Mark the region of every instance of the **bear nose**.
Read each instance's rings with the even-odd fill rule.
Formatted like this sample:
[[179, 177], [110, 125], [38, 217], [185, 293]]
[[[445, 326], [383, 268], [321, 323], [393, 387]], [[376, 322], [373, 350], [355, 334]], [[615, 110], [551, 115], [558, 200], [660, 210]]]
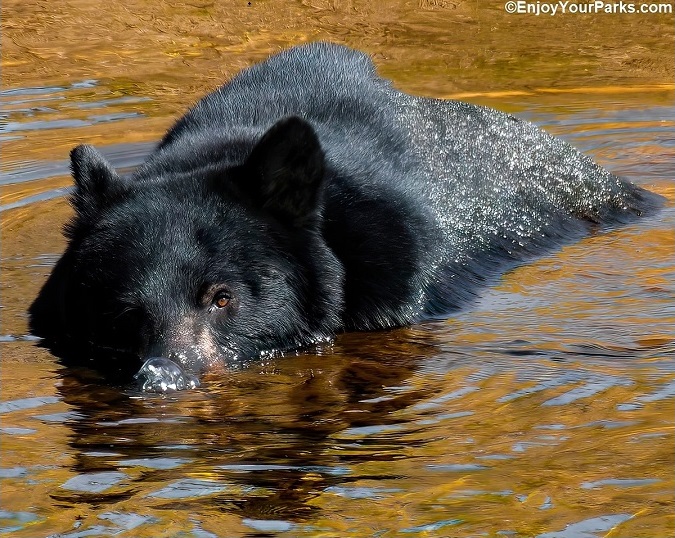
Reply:
[[150, 336], [143, 354], [143, 359], [147, 360], [155, 357], [164, 358], [174, 362], [184, 369], [196, 372], [201, 371], [202, 355], [199, 345], [199, 325], [193, 317], [185, 313], [166, 314], [162, 317], [158, 316], [150, 332]]
[[200, 371], [200, 355], [190, 343], [160, 340], [150, 345], [144, 356], [144, 360], [150, 360], [156, 358], [166, 359], [189, 371]]

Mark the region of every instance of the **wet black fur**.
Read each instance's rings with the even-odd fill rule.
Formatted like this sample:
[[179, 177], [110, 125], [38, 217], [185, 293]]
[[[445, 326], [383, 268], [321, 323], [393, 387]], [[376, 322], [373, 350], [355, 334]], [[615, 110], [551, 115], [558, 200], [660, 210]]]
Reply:
[[[134, 367], [153, 354], [170, 357], [193, 371], [219, 360], [234, 364], [269, 350], [293, 349], [322, 340], [344, 330], [368, 330], [399, 326], [447, 313], [473, 298], [485, 280], [519, 260], [586, 233], [589, 223], [619, 223], [660, 204], [656, 196], [606, 172], [572, 148], [514, 117], [473, 105], [413, 97], [398, 92], [376, 74], [367, 56], [338, 45], [315, 44], [291, 49], [245, 71], [201, 101], [172, 128], [142, 166], [128, 177], [120, 177], [91, 146], [77, 146], [71, 154], [75, 190], [71, 200], [76, 213], [66, 229], [69, 244], [30, 310], [31, 330], [62, 356], [84, 353], [96, 363], [104, 353], [129, 359]], [[227, 293], [231, 302], [224, 308], [213, 308], [216, 293]]]

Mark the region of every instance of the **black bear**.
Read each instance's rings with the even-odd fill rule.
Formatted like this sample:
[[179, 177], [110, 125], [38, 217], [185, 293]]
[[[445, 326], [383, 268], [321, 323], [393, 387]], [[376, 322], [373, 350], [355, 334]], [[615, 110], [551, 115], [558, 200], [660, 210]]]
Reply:
[[286, 50], [244, 71], [200, 101], [172, 127], [146, 161], [128, 177], [121, 177], [92, 146], [77, 146], [71, 153], [75, 189], [71, 200], [76, 214], [66, 227], [68, 247], [30, 309], [31, 330], [59, 355], [83, 353], [95, 363], [119, 358], [137, 370], [146, 358], [161, 358], [145, 367], [146, 389], [182, 388], [191, 375], [217, 364], [236, 365], [266, 353], [283, 352], [329, 339], [339, 331], [383, 329], [446, 314], [474, 297], [482, 283], [515, 262], [581, 235], [592, 225], [619, 223], [660, 205], [659, 197], [606, 171], [567, 144], [512, 116], [483, 106], [406, 95], [378, 76], [368, 56], [340, 45], [315, 43]]

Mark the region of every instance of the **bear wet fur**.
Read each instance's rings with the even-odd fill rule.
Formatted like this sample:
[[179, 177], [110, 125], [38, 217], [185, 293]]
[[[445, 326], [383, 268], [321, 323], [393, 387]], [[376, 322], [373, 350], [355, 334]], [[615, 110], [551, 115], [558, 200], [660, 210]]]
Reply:
[[85, 356], [97, 365], [114, 358], [137, 368], [149, 357], [168, 357], [186, 370], [197, 372], [218, 364], [241, 364], [264, 353], [295, 349], [328, 339], [340, 331], [386, 329], [449, 313], [474, 298], [485, 281], [516, 262], [587, 233], [590, 226], [622, 223], [659, 206], [661, 198], [604, 170], [569, 145], [508, 114], [471, 104], [406, 95], [378, 76], [368, 56], [340, 45], [316, 43], [290, 49], [242, 72], [200, 101], [172, 127], [156, 149], [134, 173], [122, 178], [91, 146], [77, 146], [71, 154], [75, 190], [71, 199], [76, 214], [66, 228], [68, 246], [30, 309], [31, 330], [62, 357]]

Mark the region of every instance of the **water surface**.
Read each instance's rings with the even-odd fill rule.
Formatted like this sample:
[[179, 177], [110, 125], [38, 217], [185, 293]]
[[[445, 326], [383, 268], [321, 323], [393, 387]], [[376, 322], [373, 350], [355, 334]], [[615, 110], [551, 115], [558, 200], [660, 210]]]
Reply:
[[[483, 9], [447, 2], [393, 3], [390, 11], [355, 2], [301, 2], [282, 9], [266, 2], [150, 6], [144, 1], [106, 8], [104, 25], [100, 6], [78, 0], [58, 14], [46, 12], [33, 2], [9, 2], [3, 23], [11, 39], [2, 63], [9, 72], [0, 95], [3, 149], [0, 208], [2, 219], [2, 304], [0, 426], [0, 532], [17, 537], [60, 536], [196, 537], [229, 536], [377, 536], [654, 537], [674, 534], [675, 298], [675, 154], [673, 88], [659, 52], [673, 45], [660, 21], [603, 20], [606, 36], [593, 37], [599, 21], [508, 19], [497, 5]], [[471, 306], [447, 320], [393, 331], [344, 335], [318, 352], [269, 361], [247, 371], [208, 376], [199, 390], [165, 396], [148, 395], [102, 384], [92, 372], [64, 369], [28, 335], [25, 310], [65, 246], [59, 229], [71, 213], [63, 196], [69, 190], [67, 151], [78, 142], [94, 142], [120, 170], [136, 166], [176, 115], [201, 94], [238, 70], [281, 46], [321, 37], [368, 49], [383, 73], [407, 91], [442, 97], [455, 96], [512, 112], [571, 142], [606, 167], [668, 197], [669, 206], [653, 218], [593, 236], [509, 272]], [[59, 23], [61, 38], [38, 38]], [[634, 30], [616, 37], [610, 32], [620, 27]], [[579, 54], [580, 38], [589, 45], [587, 54]]]

